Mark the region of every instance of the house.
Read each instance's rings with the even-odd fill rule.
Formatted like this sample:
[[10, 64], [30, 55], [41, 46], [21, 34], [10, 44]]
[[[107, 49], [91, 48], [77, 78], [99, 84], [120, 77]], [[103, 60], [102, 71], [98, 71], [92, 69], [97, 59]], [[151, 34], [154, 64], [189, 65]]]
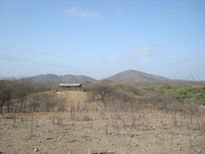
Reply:
[[59, 83], [59, 88], [62, 89], [75, 90], [81, 90], [82, 88], [82, 84], [80, 83]]

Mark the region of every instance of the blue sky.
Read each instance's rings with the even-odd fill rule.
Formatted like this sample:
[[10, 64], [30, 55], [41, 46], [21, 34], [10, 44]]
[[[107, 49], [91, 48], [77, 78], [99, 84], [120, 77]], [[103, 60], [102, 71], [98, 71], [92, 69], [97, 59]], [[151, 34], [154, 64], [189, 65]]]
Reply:
[[0, 77], [21, 77], [42, 74], [53, 73], [61, 75], [66, 74], [84, 74], [99, 79], [107, 77], [121, 71], [132, 69], [176, 79], [201, 80], [205, 80], [205, 0], [101, 0], [31, 0], [0, 0]]

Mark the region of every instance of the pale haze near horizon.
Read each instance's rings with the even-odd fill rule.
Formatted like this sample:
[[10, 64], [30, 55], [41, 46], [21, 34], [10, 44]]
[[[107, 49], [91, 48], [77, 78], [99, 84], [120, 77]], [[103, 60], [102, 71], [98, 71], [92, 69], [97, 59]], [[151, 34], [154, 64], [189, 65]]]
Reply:
[[196, 80], [205, 80], [205, 14], [205, 1], [201, 0], [140, 0], [120, 1], [114, 0], [94, 1], [77, 0], [73, 1], [65, 0], [58, 1], [54, 0], [0, 0], [0, 77], [23, 77], [51, 73], [61, 75], [65, 74], [86, 75], [98, 79], [104, 78], [128, 69], [132, 69], [175, 79]]

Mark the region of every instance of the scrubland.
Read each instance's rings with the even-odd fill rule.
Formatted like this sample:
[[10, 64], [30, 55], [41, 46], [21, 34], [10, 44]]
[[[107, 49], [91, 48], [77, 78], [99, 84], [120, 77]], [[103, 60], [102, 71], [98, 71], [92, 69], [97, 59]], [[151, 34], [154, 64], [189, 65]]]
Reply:
[[146, 85], [139, 85], [124, 83], [114, 83], [106, 80], [100, 82], [85, 84], [82, 91], [75, 91], [61, 90], [49, 85], [34, 86], [24, 82], [1, 83], [0, 90], [1, 103], [0, 126], [0, 153], [63, 153], [80, 154], [105, 153], [125, 154], [129, 153], [134, 154], [148, 153], [152, 154], [183, 153], [187, 154], [190, 153], [205, 153], [205, 109], [204, 105], [205, 95], [205, 89], [204, 85], [154, 85], [150, 86]]

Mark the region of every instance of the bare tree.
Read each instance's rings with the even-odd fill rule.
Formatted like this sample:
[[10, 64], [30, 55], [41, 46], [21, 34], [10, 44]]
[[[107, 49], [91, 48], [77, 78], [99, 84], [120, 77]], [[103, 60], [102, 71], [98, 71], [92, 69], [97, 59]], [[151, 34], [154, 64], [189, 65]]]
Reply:
[[7, 112], [11, 111], [10, 110], [10, 107], [11, 93], [10, 89], [6, 86], [1, 86], [0, 89], [0, 112], [2, 115], [4, 106], [7, 106]]

